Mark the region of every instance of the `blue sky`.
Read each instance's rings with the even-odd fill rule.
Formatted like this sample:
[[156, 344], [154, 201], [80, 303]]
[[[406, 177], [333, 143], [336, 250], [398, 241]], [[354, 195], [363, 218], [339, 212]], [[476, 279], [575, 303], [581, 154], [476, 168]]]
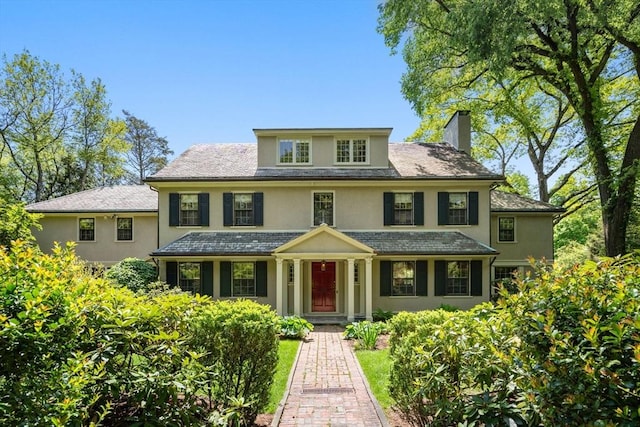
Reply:
[[10, 58], [26, 49], [39, 58], [60, 65], [63, 71], [76, 70], [88, 79], [101, 78], [107, 89], [113, 113], [121, 116], [122, 108], [146, 121], [169, 140], [170, 146], [178, 155], [193, 143], [256, 141], [252, 128], [335, 127], [393, 127], [392, 141], [402, 141], [418, 127], [420, 121], [400, 92], [400, 80], [405, 68], [401, 55], [391, 56], [381, 35], [376, 33], [378, 0], [327, 0], [323, 1], [247, 0], [178, 1], [174, 0], [93, 0], [89, 1], [61, 0], [54, 1], [0, 0], [0, 52]]

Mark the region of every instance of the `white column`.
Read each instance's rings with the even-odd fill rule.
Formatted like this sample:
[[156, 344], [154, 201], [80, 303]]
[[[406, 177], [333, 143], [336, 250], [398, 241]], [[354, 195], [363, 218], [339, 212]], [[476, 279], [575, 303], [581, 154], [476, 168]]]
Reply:
[[283, 260], [277, 257], [276, 262], [276, 313], [281, 316], [287, 315], [283, 310], [283, 287], [286, 287], [287, 285], [283, 283]]
[[354, 312], [355, 305], [354, 290], [354, 259], [348, 259], [347, 262], [348, 266], [347, 271], [347, 308], [347, 321], [352, 323], [355, 319]]
[[294, 315], [302, 316], [301, 301], [301, 259], [294, 259]]
[[372, 258], [366, 258], [365, 261], [366, 270], [365, 279], [365, 314], [366, 320], [373, 321], [372, 314]]

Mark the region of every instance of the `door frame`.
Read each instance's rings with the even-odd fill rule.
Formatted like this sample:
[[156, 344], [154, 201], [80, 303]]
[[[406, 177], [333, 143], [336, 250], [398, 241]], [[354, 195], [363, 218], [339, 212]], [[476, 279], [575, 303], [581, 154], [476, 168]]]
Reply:
[[310, 274], [311, 278], [310, 289], [310, 309], [311, 313], [317, 314], [330, 313], [338, 313], [338, 280], [337, 282], [338, 274], [338, 263], [335, 261], [324, 261], [328, 265], [329, 264], [333, 264], [333, 280], [334, 284], [333, 303], [333, 311], [314, 311], [313, 297], [314, 287], [315, 282], [314, 277], [314, 265], [321, 264], [323, 261], [316, 261], [312, 261], [310, 267]]

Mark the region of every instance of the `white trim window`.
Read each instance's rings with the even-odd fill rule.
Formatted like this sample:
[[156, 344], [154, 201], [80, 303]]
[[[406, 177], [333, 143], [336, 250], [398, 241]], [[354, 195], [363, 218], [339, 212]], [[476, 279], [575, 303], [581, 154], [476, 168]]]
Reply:
[[78, 232], [78, 241], [95, 241], [95, 218], [79, 218], [78, 225], [79, 225]]
[[470, 295], [470, 265], [469, 261], [449, 261], [447, 264], [447, 273], [446, 294], [449, 296], [466, 296]]
[[394, 261], [392, 264], [392, 291], [391, 296], [415, 296], [415, 261]]
[[311, 141], [308, 139], [301, 139], [289, 138], [287, 139], [280, 139], [278, 142], [278, 164], [291, 164], [295, 165], [304, 164], [311, 164]]
[[255, 267], [255, 262], [232, 262], [232, 297], [256, 297], [256, 292]]
[[353, 138], [349, 139], [345, 138], [340, 138], [336, 139], [335, 148], [335, 162], [338, 164], [369, 164], [369, 146], [367, 138]]
[[179, 212], [180, 218], [179, 222], [181, 226], [187, 226], [200, 225], [199, 208], [199, 198], [198, 194], [180, 194], [180, 208]]
[[515, 242], [515, 217], [498, 217], [498, 241], [511, 243]]
[[116, 241], [133, 241], [133, 217], [117, 217], [116, 220]]
[[318, 226], [324, 223], [330, 226], [334, 226], [334, 192], [313, 192], [313, 225]]
[[186, 292], [201, 293], [201, 263], [197, 262], [179, 262], [179, 271], [178, 281], [180, 289]]

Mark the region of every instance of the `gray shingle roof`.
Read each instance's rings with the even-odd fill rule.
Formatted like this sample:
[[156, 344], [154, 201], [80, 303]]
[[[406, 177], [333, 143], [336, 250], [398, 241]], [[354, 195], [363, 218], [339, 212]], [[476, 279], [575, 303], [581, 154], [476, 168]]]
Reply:
[[517, 194], [504, 192], [499, 190], [491, 190], [491, 212], [554, 212], [558, 213], [566, 211], [564, 208], [531, 199]]
[[[151, 256], [258, 256], [271, 255], [276, 248], [306, 233], [300, 232], [245, 232], [191, 232], [164, 246], [154, 251]], [[379, 255], [495, 255], [499, 253], [494, 249], [459, 232], [451, 231], [426, 231], [422, 232], [385, 231], [381, 232], [344, 232], [344, 234], [372, 248]]]
[[50, 213], [91, 212], [158, 212], [158, 194], [147, 185], [118, 185], [114, 186], [100, 187], [28, 205], [26, 209], [31, 212]]
[[397, 143], [389, 144], [389, 168], [307, 168], [295, 167], [287, 168], [281, 167], [257, 168], [257, 143], [241, 143], [239, 144], [201, 144], [192, 146], [164, 168], [152, 176], [148, 177], [146, 181], [185, 181], [196, 180], [200, 181], [286, 179], [396, 179], [400, 178], [411, 179], [485, 179], [502, 180], [501, 176], [493, 173], [465, 153], [459, 152], [449, 144]]

